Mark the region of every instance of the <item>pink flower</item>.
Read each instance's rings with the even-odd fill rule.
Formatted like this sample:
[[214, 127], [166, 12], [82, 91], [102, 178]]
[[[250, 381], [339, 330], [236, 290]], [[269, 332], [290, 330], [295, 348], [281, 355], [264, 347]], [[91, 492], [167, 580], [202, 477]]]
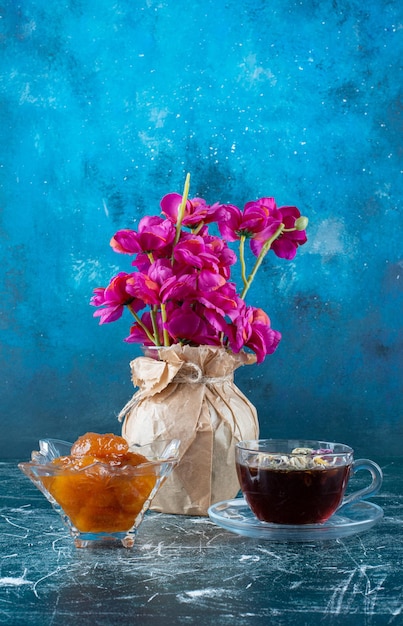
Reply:
[[266, 313], [260, 308], [249, 307], [245, 307], [240, 308], [239, 314], [233, 321], [233, 325], [228, 330], [229, 345], [234, 352], [239, 352], [243, 347], [247, 347], [256, 353], [258, 363], [262, 362], [267, 354], [272, 354], [276, 349], [281, 339], [281, 334], [271, 328], [270, 320]]
[[135, 311], [139, 310], [145, 306], [141, 300], [137, 300], [134, 296], [127, 291], [127, 282], [132, 279], [133, 275], [122, 272], [111, 279], [109, 285], [105, 288], [98, 288], [94, 289], [94, 294], [90, 301], [90, 305], [103, 307], [94, 313], [94, 317], [100, 317], [99, 324], [109, 323], [117, 320], [122, 316], [125, 306], [130, 305]]
[[172, 267], [168, 259], [158, 259], [154, 263], [150, 264], [146, 271], [142, 272], [138, 272], [131, 275], [127, 282], [127, 292], [136, 298], [143, 301], [145, 305], [156, 306], [160, 305], [164, 300], [162, 295], [164, 285], [174, 277]]
[[197, 291], [196, 284], [196, 275], [192, 274], [186, 274], [182, 275], [174, 275], [163, 283], [160, 293], [162, 302], [165, 303], [172, 301], [177, 302], [187, 300], [193, 300], [196, 296]]
[[[273, 236], [281, 224], [281, 220], [282, 216], [277, 209], [275, 202], [273, 198], [262, 198], [254, 202], [250, 202], [246, 204], [243, 211], [232, 205], [223, 205], [221, 214], [223, 221], [219, 223], [219, 228], [222, 236], [229, 241], [234, 241], [244, 237], [251, 239], [251, 248], [254, 254], [258, 255], [257, 249], [261, 249], [265, 242]], [[256, 246], [252, 248], [252, 240]]]
[[230, 277], [231, 273], [231, 266], [235, 264], [237, 260], [235, 252], [229, 248], [226, 242], [215, 236], [204, 236], [205, 245], [215, 257], [217, 270], [227, 281]]
[[161, 287], [161, 302], [173, 301], [180, 302], [186, 300], [193, 302], [199, 300], [203, 295], [215, 292], [220, 286], [225, 287], [225, 279], [217, 275], [209, 269], [203, 270], [197, 271], [193, 271], [189, 270], [188, 273], [179, 274], [175, 275], [166, 281]]
[[[285, 206], [278, 209], [282, 215], [282, 222], [285, 226], [285, 231], [273, 242], [271, 246], [276, 256], [290, 260], [294, 258], [296, 254], [298, 246], [303, 245], [307, 240], [306, 231], [295, 229], [297, 220], [301, 217], [301, 214], [297, 207]], [[291, 229], [288, 233], [288, 229]]]
[[[207, 205], [204, 199], [200, 198], [187, 199], [182, 225], [190, 227], [196, 226], [202, 223], [206, 224], [217, 220], [217, 213], [220, 208], [218, 203], [211, 206]], [[178, 218], [179, 208], [182, 202], [182, 195], [175, 193], [171, 193], [164, 196], [161, 201], [161, 208], [162, 212], [173, 224], [177, 224]]]
[[[259, 363], [276, 350], [282, 335], [271, 328], [270, 317], [261, 309], [246, 305], [245, 298], [269, 248], [280, 258], [293, 259], [298, 248], [307, 241], [305, 229], [308, 221], [295, 206], [277, 207], [274, 197], [263, 197], [245, 204], [242, 210], [231, 204], [207, 204], [203, 198], [188, 199], [189, 174], [185, 184], [186, 201], [183, 213], [179, 218], [183, 197], [176, 193], [167, 194], [160, 200], [161, 216], [144, 216], [139, 222], [137, 230], [125, 229], [117, 231], [111, 240], [111, 247], [119, 253], [132, 255], [131, 265], [136, 269], [131, 273], [122, 272], [113, 277], [107, 287], [94, 289], [91, 305], [99, 308], [93, 315], [100, 318], [100, 324], [118, 320], [126, 307], [133, 315], [135, 320], [125, 341], [153, 345], [183, 343], [197, 346], [202, 344], [222, 346], [235, 352], [245, 349], [255, 352]], [[239, 275], [242, 281], [242, 291], [238, 294], [236, 285], [231, 279], [232, 268], [238, 259], [230, 244], [239, 240]], [[244, 244], [248, 238], [252, 254], [259, 257], [249, 266]], [[209, 232], [211, 223], [220, 236]], [[147, 309], [140, 317], [138, 312]]]
[[210, 240], [206, 240], [198, 235], [189, 235], [178, 242], [174, 250], [174, 271], [175, 277], [168, 279], [163, 287], [164, 300], [175, 299], [196, 298], [201, 293], [217, 289], [225, 284], [227, 272], [223, 263], [230, 263], [233, 258], [231, 254], [225, 255], [220, 247], [214, 246]]
[[111, 240], [110, 244], [115, 251], [120, 253], [133, 254], [141, 252], [150, 253], [157, 251], [165, 250], [174, 240], [176, 231], [172, 223], [158, 216], [146, 216], [140, 220], [137, 232], [129, 229], [124, 229], [117, 232]]
[[[178, 265], [183, 267], [197, 269], [207, 269], [226, 279], [230, 278], [230, 266], [236, 262], [236, 256], [233, 251], [228, 248], [227, 244], [217, 237], [211, 236], [190, 235], [181, 238], [174, 250], [174, 258]], [[219, 280], [220, 284], [223, 281]]]
[[200, 313], [201, 312], [186, 302], [183, 305], [170, 312], [169, 318], [166, 327], [170, 335], [175, 343], [179, 341], [196, 345], [220, 345], [221, 341], [218, 333], [207, 321]]
[[[136, 267], [138, 271], [145, 272], [147, 272], [152, 263], [151, 259], [150, 258], [146, 253], [140, 252], [135, 255], [135, 256], [131, 264]], [[157, 256], [154, 253], [153, 256]]]
[[208, 309], [214, 310], [221, 316], [228, 316], [230, 317], [235, 314], [238, 306], [239, 298], [236, 293], [236, 286], [232, 283], [224, 283], [222, 286], [215, 290], [201, 292], [196, 300]]
[[196, 235], [192, 235], [181, 241], [179, 241], [174, 250], [174, 258], [180, 265], [189, 266], [198, 269], [205, 267], [209, 267], [213, 269], [217, 269], [217, 258], [206, 245], [203, 237]]

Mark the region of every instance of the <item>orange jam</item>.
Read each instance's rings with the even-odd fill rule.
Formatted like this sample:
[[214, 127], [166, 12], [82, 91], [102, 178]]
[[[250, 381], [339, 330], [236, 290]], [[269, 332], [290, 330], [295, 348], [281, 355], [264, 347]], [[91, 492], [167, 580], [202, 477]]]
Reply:
[[152, 465], [135, 469], [140, 464], [149, 461], [143, 456], [129, 451], [127, 442], [121, 437], [113, 434], [86, 433], [73, 444], [70, 455], [56, 458], [52, 463], [55, 467], [55, 473], [42, 479], [44, 485], [79, 531], [92, 533], [101, 532], [109, 533], [126, 531], [130, 529], [156, 483], [156, 468]]

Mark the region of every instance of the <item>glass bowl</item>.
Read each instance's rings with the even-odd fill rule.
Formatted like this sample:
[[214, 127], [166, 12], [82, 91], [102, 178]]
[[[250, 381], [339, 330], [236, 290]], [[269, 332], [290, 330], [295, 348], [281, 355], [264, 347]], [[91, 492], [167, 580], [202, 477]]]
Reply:
[[18, 467], [44, 495], [58, 513], [69, 530], [77, 547], [85, 547], [91, 544], [112, 540], [120, 542], [126, 548], [133, 547], [138, 529], [153, 498], [178, 461], [180, 440], [153, 442], [147, 445], [129, 447], [130, 451], [145, 456], [147, 460], [137, 465], [112, 465], [106, 462], [95, 461], [79, 469], [52, 463], [56, 458], [69, 456], [72, 444], [67, 442], [55, 439], [39, 440], [39, 451], [32, 452], [31, 461], [19, 463]]

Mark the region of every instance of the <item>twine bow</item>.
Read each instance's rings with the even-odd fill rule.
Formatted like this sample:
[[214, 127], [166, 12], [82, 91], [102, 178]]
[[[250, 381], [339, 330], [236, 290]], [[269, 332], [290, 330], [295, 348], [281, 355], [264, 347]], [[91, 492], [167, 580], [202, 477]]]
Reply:
[[[233, 381], [233, 372], [228, 373], [230, 374], [214, 377], [204, 375], [202, 369], [197, 364], [189, 362], [184, 362], [181, 368], [170, 381], [169, 384], [200, 384], [211, 385], [222, 384]], [[118, 415], [118, 419], [121, 423], [126, 415], [145, 397], [149, 396], [149, 391], [139, 389], [125, 405]]]
[[195, 363], [187, 362], [189, 363], [184, 363], [181, 369], [174, 377], [171, 382], [174, 383], [188, 383], [193, 384], [197, 383], [204, 384], [218, 384], [233, 380], [233, 373], [222, 376], [212, 377], [204, 375], [202, 369]]

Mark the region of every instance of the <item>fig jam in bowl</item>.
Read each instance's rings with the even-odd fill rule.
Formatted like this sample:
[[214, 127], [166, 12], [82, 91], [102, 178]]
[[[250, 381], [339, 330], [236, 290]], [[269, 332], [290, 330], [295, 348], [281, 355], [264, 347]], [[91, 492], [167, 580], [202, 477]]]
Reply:
[[[242, 492], [247, 504], [258, 520], [275, 524], [294, 525], [316, 524], [326, 522], [337, 510], [340, 506], [357, 501], [375, 494], [382, 485], [382, 471], [376, 463], [367, 459], [354, 460], [352, 448], [344, 444], [312, 440], [264, 439], [240, 442], [236, 446], [236, 468]], [[351, 477], [360, 470], [366, 470], [370, 472], [372, 480], [370, 485], [345, 497], [345, 492]]]
[[94, 543], [116, 541], [129, 549], [133, 546], [138, 529], [153, 498], [177, 462], [179, 453], [179, 440], [154, 442], [144, 446], [128, 446], [124, 438], [111, 434], [86, 433], [73, 444], [55, 439], [39, 440], [39, 451], [34, 451], [30, 462], [19, 463], [19, 468], [43, 494], [61, 516], [73, 537], [77, 547], [85, 547]]

